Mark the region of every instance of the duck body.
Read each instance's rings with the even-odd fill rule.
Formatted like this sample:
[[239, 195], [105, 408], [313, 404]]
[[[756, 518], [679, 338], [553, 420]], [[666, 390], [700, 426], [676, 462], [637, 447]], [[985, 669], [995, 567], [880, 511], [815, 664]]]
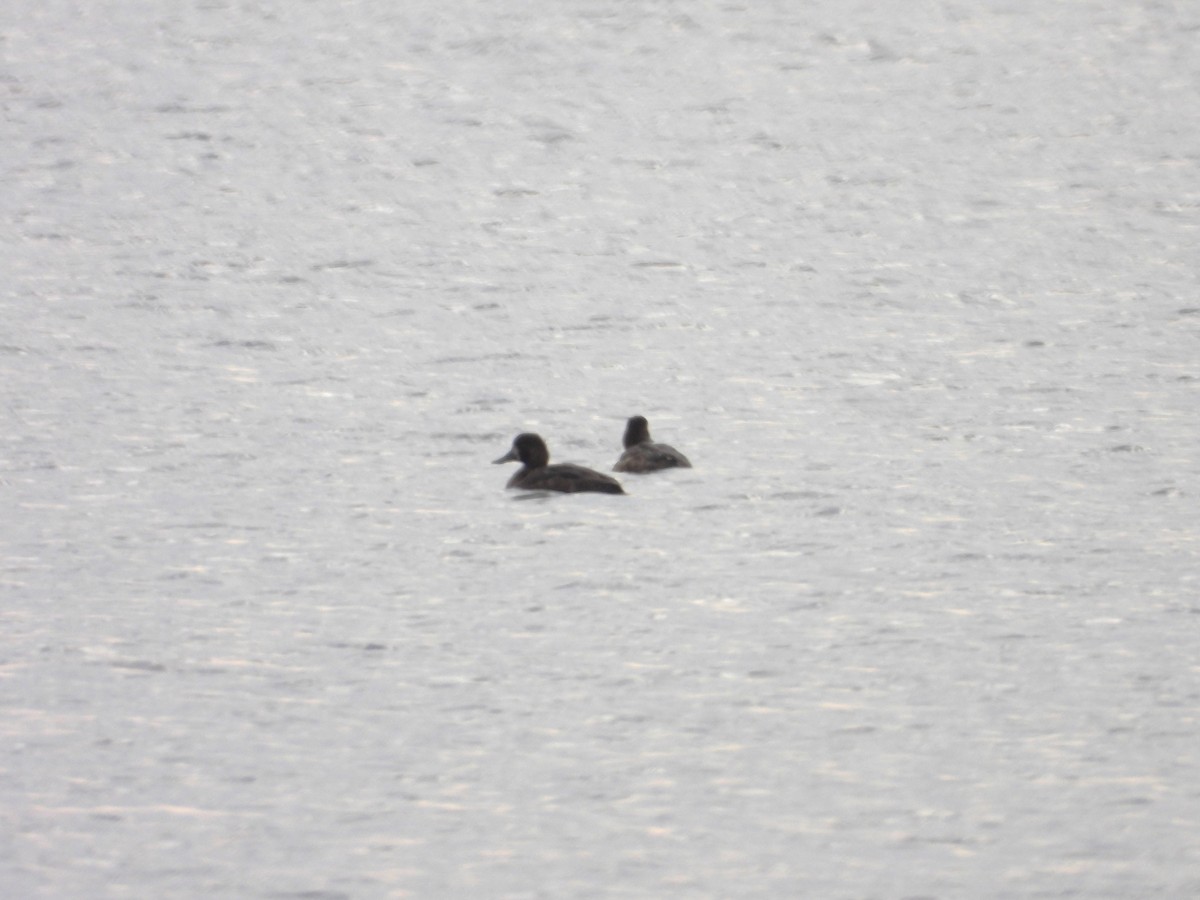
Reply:
[[623, 440], [624, 451], [614, 466], [614, 471], [642, 474], [669, 468], [692, 468], [691, 464], [685, 455], [669, 445], [653, 442], [650, 437], [647, 420], [642, 416], [634, 416], [628, 420]]
[[613, 494], [625, 494], [618, 481], [612, 477], [575, 464], [549, 464], [549, 452], [542, 438], [538, 434], [522, 433], [514, 439], [512, 447], [507, 454], [493, 462], [497, 464], [515, 461], [521, 462], [522, 466], [509, 480], [506, 487], [528, 490], [554, 491], [567, 493], [584, 492], [597, 492]]

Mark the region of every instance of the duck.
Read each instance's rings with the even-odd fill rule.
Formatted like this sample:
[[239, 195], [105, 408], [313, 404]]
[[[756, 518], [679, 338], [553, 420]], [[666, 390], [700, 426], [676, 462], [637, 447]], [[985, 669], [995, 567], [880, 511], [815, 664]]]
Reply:
[[624, 451], [614, 466], [614, 472], [645, 473], [671, 468], [692, 468], [691, 464], [687, 457], [669, 445], [652, 442], [649, 431], [647, 418], [638, 414], [628, 419], [623, 439]]
[[549, 465], [549, 453], [546, 443], [539, 435], [532, 433], [521, 433], [515, 437], [508, 453], [493, 462], [497, 464], [518, 461], [523, 465], [509, 480], [506, 487], [528, 490], [554, 491], [567, 493], [582, 492], [597, 492], [613, 494], [624, 494], [623, 488], [615, 478], [575, 464], [561, 464]]

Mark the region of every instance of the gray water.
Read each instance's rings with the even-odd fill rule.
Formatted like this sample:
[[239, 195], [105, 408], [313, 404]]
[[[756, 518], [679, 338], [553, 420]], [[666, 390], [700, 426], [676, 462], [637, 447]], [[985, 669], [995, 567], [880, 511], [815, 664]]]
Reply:
[[[1200, 396], [1200, 7], [1186, 2], [965, 3], [384, 0], [187, 0], [181, 3], [45, 0], [0, 13], [2, 144], [0, 532], [0, 892], [4, 897], [835, 898], [1195, 897], [1200, 894]], [[513, 469], [489, 465], [521, 430], [541, 432], [555, 459], [611, 469], [626, 417], [641, 412], [696, 468], [623, 480], [629, 495], [522, 496], [502, 489]]]

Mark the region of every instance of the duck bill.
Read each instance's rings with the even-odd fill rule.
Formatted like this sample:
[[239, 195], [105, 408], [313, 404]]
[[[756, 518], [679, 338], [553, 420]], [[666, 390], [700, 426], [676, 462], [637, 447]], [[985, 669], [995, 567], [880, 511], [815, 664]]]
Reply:
[[500, 464], [510, 462], [519, 461], [516, 448], [513, 447], [503, 456], [497, 459], [493, 460], [493, 464]]

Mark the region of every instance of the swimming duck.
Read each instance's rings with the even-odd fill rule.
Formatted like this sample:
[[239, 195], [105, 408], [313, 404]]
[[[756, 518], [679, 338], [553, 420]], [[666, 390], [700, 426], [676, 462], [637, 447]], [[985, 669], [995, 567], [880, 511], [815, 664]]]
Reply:
[[615, 472], [645, 473], [675, 467], [691, 468], [691, 463], [684, 455], [669, 445], [651, 442], [647, 419], [640, 415], [629, 418], [623, 438], [624, 451], [614, 467]]
[[620, 494], [624, 492], [619, 482], [610, 476], [573, 464], [561, 464], [549, 465], [549, 453], [545, 443], [539, 435], [531, 433], [521, 433], [515, 439], [508, 453], [493, 462], [497, 464], [513, 461], [521, 462], [522, 466], [507, 483], [506, 488], [519, 488], [527, 490], [544, 490], [564, 492], [597, 492]]

